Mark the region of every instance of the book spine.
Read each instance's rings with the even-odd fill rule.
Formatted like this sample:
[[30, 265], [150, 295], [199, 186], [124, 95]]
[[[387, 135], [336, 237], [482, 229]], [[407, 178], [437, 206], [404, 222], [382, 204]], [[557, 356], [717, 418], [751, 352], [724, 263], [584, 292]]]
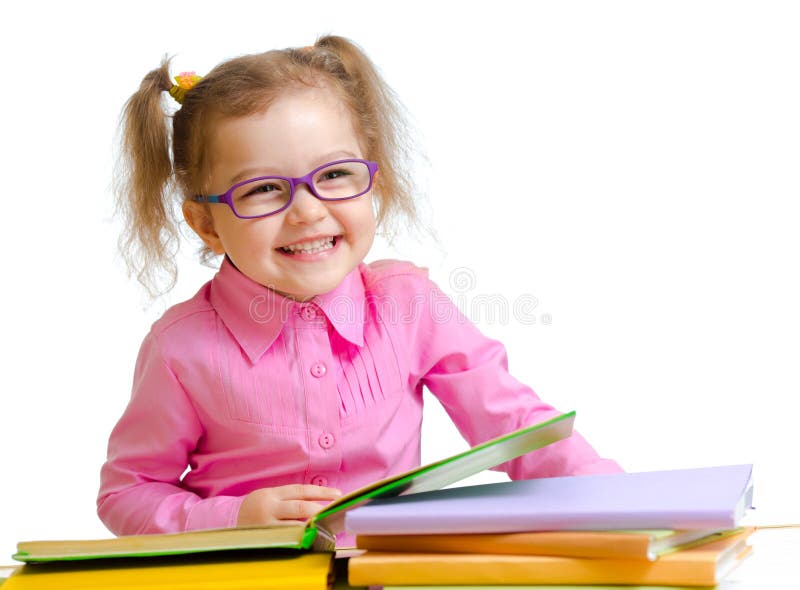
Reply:
[[357, 537], [356, 546], [361, 549], [388, 552], [497, 554], [524, 555], [538, 555], [649, 560], [650, 534], [591, 532], [582, 531], [577, 533], [561, 532], [449, 535], [366, 535]]
[[349, 560], [349, 581], [351, 585], [438, 585], [469, 584], [473, 585], [506, 584], [636, 584], [712, 586], [717, 583], [713, 566], [702, 563], [665, 564], [628, 560], [610, 560], [514, 556], [480, 556], [413, 554], [368, 554]]

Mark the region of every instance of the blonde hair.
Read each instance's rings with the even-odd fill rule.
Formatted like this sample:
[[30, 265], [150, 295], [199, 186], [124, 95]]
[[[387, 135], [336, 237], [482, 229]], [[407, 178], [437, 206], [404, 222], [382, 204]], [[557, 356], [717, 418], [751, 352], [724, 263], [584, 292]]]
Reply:
[[[175, 210], [178, 203], [204, 191], [208, 175], [208, 157], [205, 148], [210, 126], [221, 117], [241, 117], [264, 111], [279, 94], [294, 86], [329, 87], [337, 93], [350, 112], [366, 158], [378, 162], [380, 172], [375, 178], [373, 190], [377, 205], [377, 225], [391, 238], [397, 231], [397, 222], [403, 218], [412, 225], [418, 224], [408, 166], [409, 154], [406, 122], [399, 102], [363, 51], [349, 40], [335, 36], [324, 36], [312, 46], [298, 49], [292, 48], [233, 58], [218, 65], [185, 94], [182, 105], [172, 116], [171, 131], [163, 103], [164, 95], [172, 86], [169, 73], [169, 59], [164, 59], [160, 67], [148, 73], [124, 107], [121, 126], [122, 149], [116, 184], [117, 205], [126, 225], [119, 246], [129, 269], [153, 297], [173, 288], [177, 278], [177, 267], [174, 258], [179, 245], [178, 219]], [[201, 248], [201, 255], [205, 261], [214, 256], [208, 248]], [[161, 287], [165, 275], [168, 283]]]

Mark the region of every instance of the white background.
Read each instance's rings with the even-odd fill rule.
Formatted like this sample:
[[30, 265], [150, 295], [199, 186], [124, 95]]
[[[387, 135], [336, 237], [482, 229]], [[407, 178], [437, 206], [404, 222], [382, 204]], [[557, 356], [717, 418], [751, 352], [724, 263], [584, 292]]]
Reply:
[[[17, 539], [106, 537], [93, 505], [108, 433], [126, 404], [135, 356], [144, 333], [167, 305], [190, 297], [213, 272], [194, 261], [191, 241], [182, 250], [180, 282], [171, 296], [150, 306], [115, 254], [117, 231], [109, 189], [115, 128], [122, 104], [165, 53], [175, 54], [174, 72], [193, 69], [201, 74], [226, 57], [278, 47], [307, 45], [326, 32], [351, 37], [366, 50], [404, 101], [429, 164], [420, 168], [420, 194], [439, 240], [400, 238], [394, 251], [379, 243], [369, 258], [406, 257], [423, 266], [482, 328], [508, 345], [511, 371], [562, 410], [578, 410], [577, 427], [601, 452], [633, 470], [754, 462], [758, 512], [765, 518], [796, 521], [800, 341], [798, 196], [800, 180], [800, 11], [793, 2], [392, 2], [150, 2], [6, 2], [0, 10], [2, 205], [2, 367], [0, 381], [0, 563], [9, 561]], [[424, 432], [425, 461], [459, 450], [465, 446], [433, 401]], [[537, 306], [515, 316], [512, 305], [533, 301]]]

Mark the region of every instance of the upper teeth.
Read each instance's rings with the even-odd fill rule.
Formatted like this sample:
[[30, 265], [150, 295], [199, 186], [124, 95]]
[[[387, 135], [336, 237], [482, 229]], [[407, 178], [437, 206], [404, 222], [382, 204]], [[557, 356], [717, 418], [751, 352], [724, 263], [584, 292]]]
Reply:
[[284, 249], [293, 252], [301, 251], [302, 252], [312, 252], [324, 250], [333, 247], [333, 237], [328, 237], [326, 238], [285, 246]]

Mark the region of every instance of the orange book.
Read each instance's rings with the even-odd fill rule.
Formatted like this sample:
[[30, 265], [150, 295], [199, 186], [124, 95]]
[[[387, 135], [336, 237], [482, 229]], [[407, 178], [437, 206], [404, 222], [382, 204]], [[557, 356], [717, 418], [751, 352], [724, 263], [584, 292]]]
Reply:
[[672, 553], [653, 561], [622, 559], [594, 559], [532, 555], [393, 553], [368, 551], [364, 555], [352, 558], [349, 563], [349, 584], [354, 585], [444, 585], [467, 584], [473, 585], [504, 584], [600, 584], [714, 586], [732, 570], [750, 550], [746, 542], [753, 529], [748, 528], [739, 533], [714, 542]]
[[428, 553], [463, 553], [545, 555], [618, 559], [631, 559], [654, 560], [660, 555], [699, 544], [715, 541], [738, 532], [743, 529], [718, 530], [702, 530], [596, 531], [552, 531], [517, 533], [479, 534], [403, 535], [357, 535], [356, 547], [372, 551]]

